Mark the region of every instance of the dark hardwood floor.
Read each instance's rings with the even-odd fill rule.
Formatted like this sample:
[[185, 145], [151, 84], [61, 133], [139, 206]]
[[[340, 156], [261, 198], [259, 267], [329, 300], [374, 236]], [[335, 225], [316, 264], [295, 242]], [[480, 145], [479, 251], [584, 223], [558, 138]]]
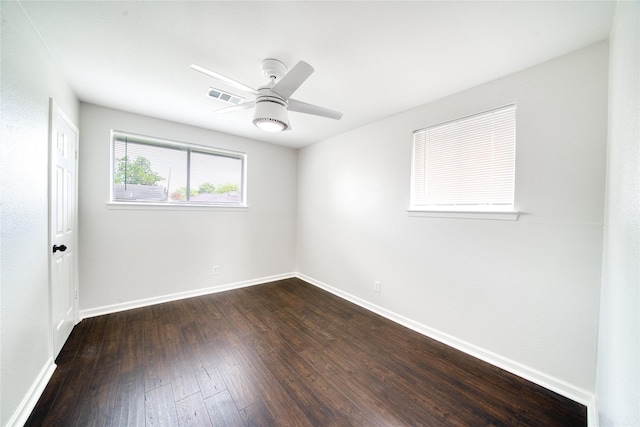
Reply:
[[281, 281], [87, 319], [76, 326], [56, 361], [58, 367], [28, 421], [26, 426], [243, 426], [247, 425], [300, 426], [521, 426], [586, 426], [586, 407], [403, 327], [295, 278]]

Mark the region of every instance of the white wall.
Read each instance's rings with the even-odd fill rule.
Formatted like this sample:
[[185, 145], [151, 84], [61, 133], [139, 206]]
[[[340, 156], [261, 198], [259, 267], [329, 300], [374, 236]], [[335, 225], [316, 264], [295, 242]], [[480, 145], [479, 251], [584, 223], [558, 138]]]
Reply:
[[1, 89], [2, 109], [1, 113], [0, 222], [0, 328], [0, 425], [5, 425], [14, 417], [20, 416], [21, 403], [51, 366], [48, 272], [49, 251], [48, 242], [48, 133], [49, 97], [53, 97], [72, 120], [78, 124], [78, 102], [63, 79], [60, 72], [18, 3], [2, 1], [0, 5], [1, 21]]
[[[595, 388], [596, 344], [601, 268], [606, 143], [607, 139], [607, 45], [606, 41], [563, 57], [403, 113], [302, 149], [299, 154], [298, 209], [298, 271], [323, 286], [391, 314], [483, 355], [584, 401], [589, 399]], [[508, 104], [517, 101], [517, 147], [516, 208], [523, 213], [518, 221], [505, 221], [408, 217], [412, 130]], [[382, 293], [373, 293], [373, 280], [382, 281]]]
[[[106, 311], [124, 308], [133, 302], [148, 301], [174, 294], [190, 293], [214, 287], [293, 273], [295, 269], [296, 196], [297, 150], [282, 147], [216, 132], [82, 103], [80, 117], [81, 136], [79, 201], [80, 310], [90, 314], [110, 306]], [[248, 156], [248, 212], [234, 212], [190, 209], [172, 210], [155, 209], [137, 210], [115, 210], [109, 208], [110, 129], [245, 152]], [[218, 265], [220, 274], [214, 277], [211, 272], [213, 265]]]
[[636, 2], [618, 2], [610, 43], [609, 112], [609, 141], [607, 165], [607, 188], [604, 250], [598, 350], [597, 383], [597, 403], [601, 426], [640, 426], [640, 153], [640, 3]]

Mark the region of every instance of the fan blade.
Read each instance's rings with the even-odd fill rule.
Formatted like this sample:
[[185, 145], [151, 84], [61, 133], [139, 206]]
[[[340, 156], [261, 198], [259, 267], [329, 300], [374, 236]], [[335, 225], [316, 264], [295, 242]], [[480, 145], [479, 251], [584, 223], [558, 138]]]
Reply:
[[293, 99], [288, 99], [288, 110], [330, 118], [338, 120], [342, 118], [342, 113], [340, 112], [317, 106]]
[[314, 71], [313, 67], [304, 61], [300, 61], [281, 78], [271, 89], [274, 92], [281, 96], [286, 100], [296, 91], [299, 87]]
[[223, 114], [225, 114], [233, 112], [247, 109], [251, 108], [255, 106], [255, 101], [250, 101], [248, 102], [247, 102], [232, 106], [217, 110], [216, 109], [216, 113]]
[[258, 91], [248, 86], [234, 80], [225, 76], [195, 64], [191, 64], [191, 68], [204, 74], [222, 81], [231, 86], [244, 92], [254, 95], [261, 95]]

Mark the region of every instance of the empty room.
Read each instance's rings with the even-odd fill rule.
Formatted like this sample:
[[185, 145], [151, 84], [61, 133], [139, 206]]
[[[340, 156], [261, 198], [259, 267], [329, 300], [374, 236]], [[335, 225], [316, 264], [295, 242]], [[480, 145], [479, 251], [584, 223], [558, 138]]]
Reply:
[[640, 1], [47, 1], [1, 0], [0, 303], [0, 426], [219, 426], [223, 425], [356, 426], [640, 426]]

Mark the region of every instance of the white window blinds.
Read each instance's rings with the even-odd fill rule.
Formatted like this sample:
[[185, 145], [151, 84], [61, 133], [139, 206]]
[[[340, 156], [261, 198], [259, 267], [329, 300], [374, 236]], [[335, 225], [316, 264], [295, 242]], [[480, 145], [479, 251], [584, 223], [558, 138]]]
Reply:
[[411, 201], [412, 210], [490, 211], [513, 211], [514, 199], [515, 167], [516, 109], [515, 104], [505, 107], [414, 132]]

